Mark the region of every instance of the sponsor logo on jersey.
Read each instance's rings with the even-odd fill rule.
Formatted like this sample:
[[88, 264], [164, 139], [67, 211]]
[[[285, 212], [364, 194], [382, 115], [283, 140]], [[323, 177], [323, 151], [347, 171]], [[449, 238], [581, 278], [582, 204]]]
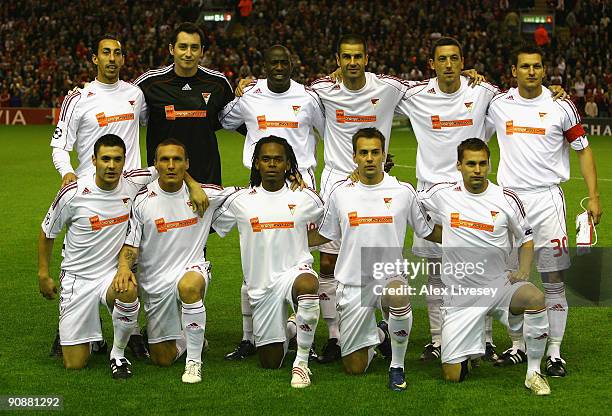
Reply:
[[253, 92], [256, 94], [262, 94], [262, 92], [260, 88], [258, 88]]
[[292, 108], [295, 116], [296, 114], [296, 117], [299, 112], [301, 108], [301, 106], [293, 105]]
[[125, 215], [118, 217], [106, 219], [101, 219], [96, 215], [89, 218], [90, 224], [92, 228], [92, 231], [98, 231], [105, 227], [111, 226], [125, 222], [129, 220], [129, 214], [125, 214]]
[[333, 88], [332, 87], [332, 91], [336, 90], [340, 90], [340, 86], [339, 84], [335, 84]]
[[507, 100], [512, 100], [513, 102], [514, 98], [511, 94], [510, 96], [506, 97]]
[[99, 127], [104, 127], [111, 123], [126, 121], [134, 120], [134, 113], [127, 113], [123, 114], [113, 115], [106, 116], [104, 112], [96, 114], [96, 117]]
[[290, 229], [294, 228], [294, 221], [276, 222], [260, 222], [258, 217], [250, 218], [250, 222], [253, 232], [262, 232], [263, 230], [276, 229]]
[[461, 186], [458, 186], [454, 188], [453, 191], [457, 191], [460, 192], [461, 190]]
[[532, 127], [526, 126], [518, 126], [514, 125], [513, 120], [511, 120], [506, 122], [506, 135], [512, 135], [515, 133], [521, 134], [525, 134], [544, 135], [546, 132], [545, 128]]
[[256, 188], [255, 190], [254, 188], [248, 193], [251, 195], [257, 194]]
[[490, 211], [493, 222], [495, 222], [496, 219], [499, 213], [500, 212], [494, 211]]
[[187, 82], [182, 88], [183, 91], [188, 91], [192, 90], [192, 89]]
[[434, 94], [436, 94], [435, 89], [436, 88], [431, 88], [431, 89], [427, 91], [427, 93]]
[[87, 99], [88, 98], [95, 95], [95, 93], [90, 91], [89, 91], [87, 95]]
[[390, 209], [392, 200], [392, 198], [388, 198], [387, 197], [383, 198], [384, 202], [388, 209]]
[[262, 130], [266, 130], [268, 128], [284, 128], [295, 129], [299, 127], [299, 123], [294, 121], [282, 121], [280, 120], [276, 121], [270, 120], [266, 120], [266, 115], [257, 116], [258, 129]]
[[439, 115], [432, 115], [431, 118], [432, 124], [432, 128], [435, 129], [449, 128], [460, 127], [473, 126], [473, 119], [447, 120], [441, 120]]
[[164, 233], [172, 229], [183, 228], [191, 226], [197, 224], [198, 220], [197, 216], [192, 218], [169, 222], [165, 222], [165, 218], [159, 218], [155, 220], [155, 224], [157, 229], [159, 233]]
[[294, 204], [288, 204], [288, 207], [290, 211], [291, 215], [294, 215], [296, 205]]
[[465, 105], [465, 106], [470, 113], [472, 112], [473, 108], [473, 102], [467, 102], [463, 104]]
[[348, 212], [349, 224], [352, 227], [357, 227], [361, 225], [376, 224], [388, 224], [393, 223], [393, 216], [369, 216], [359, 217], [356, 211]]
[[374, 107], [376, 107], [378, 104], [380, 100], [381, 99], [376, 98], [372, 98], [374, 99], [371, 99], [371, 102]]
[[175, 110], [174, 105], [168, 105], [164, 107], [165, 111], [165, 115], [167, 120], [174, 120], [178, 118], [207, 118], [207, 110]]
[[468, 228], [473, 229], [490, 232], [494, 232], [494, 226], [489, 224], [472, 221], [460, 219], [460, 213], [451, 213], [451, 218], [450, 222], [451, 228]]
[[211, 94], [212, 93], [207, 92], [204, 92], [203, 91], [202, 96], [206, 105], [208, 104]]
[[155, 197], [158, 195], [153, 191], [151, 191], [148, 196], [148, 197], [152, 198], [150, 197]]
[[84, 188], [83, 193], [82, 191], [82, 195], [86, 195], [91, 193], [91, 192], [88, 188]]
[[345, 114], [345, 110], [336, 110], [336, 118], [337, 122], [341, 124], [346, 123], [371, 123], [377, 121], [376, 115], [351, 115]]

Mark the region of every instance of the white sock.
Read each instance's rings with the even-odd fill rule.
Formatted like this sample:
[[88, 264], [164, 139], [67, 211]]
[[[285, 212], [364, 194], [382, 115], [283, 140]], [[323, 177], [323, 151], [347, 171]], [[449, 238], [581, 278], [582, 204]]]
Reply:
[[528, 362], [527, 379], [535, 372], [540, 372], [540, 367], [548, 337], [549, 329], [549, 325], [546, 307], [538, 310], [526, 310], [524, 314], [524, 320], [523, 331], [527, 349], [526, 353]]
[[297, 334], [297, 324], [296, 322], [292, 320], [288, 320], [287, 322], [286, 329], [286, 338], [288, 341], [294, 338]]
[[[512, 348], [515, 354], [517, 350], [526, 351], [525, 342], [523, 336], [523, 326], [524, 318], [523, 314], [519, 315], [514, 315], [511, 313], [509, 313], [508, 318], [509, 323], [508, 334], [512, 341]], [[512, 327], [519, 328], [515, 331], [511, 330]]]
[[488, 343], [493, 344], [492, 334], [493, 332], [492, 325], [493, 327], [493, 320], [491, 316], [487, 315], [485, 318], [485, 342]]
[[442, 294], [431, 294], [432, 289], [440, 290], [444, 286], [441, 280], [441, 276], [438, 274], [430, 274], [428, 277], [428, 293], [426, 297], [432, 343], [437, 345], [441, 345], [441, 314], [440, 310], [442, 303]]
[[184, 354], [187, 349], [187, 343], [184, 329], [181, 334], [181, 338], [176, 340], [175, 343], [176, 348], [177, 352], [176, 354], [175, 361], [176, 361]]
[[[364, 374], [367, 369], [368, 369], [371, 362], [376, 355], [375, 347], [371, 347], [369, 348], [368, 349], [368, 360]], [[384, 339], [384, 332], [383, 334], [383, 341]]]
[[132, 333], [135, 327], [137, 327], [137, 321], [140, 305], [139, 300], [137, 299], [133, 302], [125, 303], [118, 300], [115, 300], [112, 316], [113, 328], [114, 335], [113, 344], [110, 355], [110, 358], [123, 358], [125, 349]]
[[320, 308], [324, 319], [327, 325], [329, 333], [329, 338], [335, 338], [339, 340], [339, 329], [338, 316], [336, 308], [336, 296], [337, 282], [334, 278], [334, 275], [320, 274], [319, 285], [319, 290]]
[[298, 295], [298, 306], [296, 315], [297, 335], [297, 351], [295, 360], [293, 366], [297, 366], [298, 362], [303, 362], [308, 363], [309, 352], [313, 342], [320, 313], [319, 296], [314, 294]]
[[548, 341], [547, 355], [553, 358], [561, 358], [560, 353], [560, 346], [564, 335], [568, 313], [568, 305], [565, 293], [564, 283], [543, 283], [549, 323], [550, 327], [550, 335]]
[[253, 343], [253, 330], [252, 309], [249, 300], [246, 284], [243, 282], [240, 293], [241, 297], [241, 305], [242, 319], [243, 333], [242, 340], [247, 340]]
[[206, 321], [206, 310], [202, 300], [197, 301], [197, 302], [189, 304], [182, 302], [182, 320], [187, 346], [187, 361], [201, 362], [202, 351], [204, 342], [204, 337]]
[[404, 364], [407, 347], [413, 319], [411, 304], [409, 302], [408, 305], [404, 307], [397, 308], [389, 307], [389, 313], [388, 326], [391, 342], [392, 358], [390, 367], [400, 368], [404, 369]]

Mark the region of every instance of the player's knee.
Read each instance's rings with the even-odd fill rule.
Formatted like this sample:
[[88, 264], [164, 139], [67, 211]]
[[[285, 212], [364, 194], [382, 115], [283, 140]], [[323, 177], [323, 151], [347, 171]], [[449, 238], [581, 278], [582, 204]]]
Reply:
[[529, 283], [519, 288], [511, 302], [510, 309], [513, 314], [519, 314], [527, 310], [540, 309], [545, 306], [545, 298], [543, 293], [533, 284]]
[[408, 289], [407, 285], [402, 282], [398, 281], [392, 281], [386, 286], [388, 294], [383, 297], [383, 305], [388, 307], [397, 308], [406, 307], [409, 302]]
[[319, 284], [317, 278], [313, 275], [309, 273], [301, 274], [295, 281], [294, 286], [294, 291], [297, 296], [307, 294], [318, 294]]
[[204, 279], [200, 276], [186, 275], [179, 281], [178, 286], [179, 295], [182, 301], [186, 303], [193, 303], [198, 301], [202, 299], [202, 295], [204, 291], [205, 287]]
[[129, 282], [128, 287], [126, 291], [118, 294], [117, 297], [118, 300], [125, 303], [130, 303], [135, 302], [138, 296], [138, 294], [136, 286], [131, 282]]

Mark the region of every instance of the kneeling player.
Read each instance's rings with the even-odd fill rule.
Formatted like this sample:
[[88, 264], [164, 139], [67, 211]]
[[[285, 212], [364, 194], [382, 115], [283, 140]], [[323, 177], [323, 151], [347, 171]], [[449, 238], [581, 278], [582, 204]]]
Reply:
[[[448, 291], [444, 297], [442, 333], [442, 366], [444, 379], [451, 381], [463, 381], [469, 369], [469, 359], [485, 354], [484, 330], [486, 314], [497, 317], [503, 324], [515, 331], [522, 327], [527, 346], [528, 369], [524, 384], [537, 395], [550, 395], [550, 388], [546, 380], [540, 373], [540, 366], [547, 340], [549, 328], [543, 293], [528, 281], [533, 255], [532, 230], [526, 219], [524, 207], [518, 196], [513, 192], [489, 182], [486, 178], [489, 171], [489, 149], [482, 140], [474, 138], [463, 141], [459, 146], [457, 167], [463, 178], [462, 182], [436, 184], [420, 196], [425, 207], [439, 215], [443, 222], [443, 260], [442, 277]], [[520, 245], [519, 270], [507, 275], [507, 262], [512, 246], [508, 236], [511, 232]]]
[[[383, 172], [385, 139], [381, 132], [374, 128], [366, 128], [358, 131], [352, 138], [353, 158], [359, 173], [360, 182], [354, 183], [349, 180], [337, 182], [326, 205], [324, 218], [318, 235], [313, 231], [310, 236], [311, 245], [317, 245], [333, 240], [342, 239], [335, 275], [339, 283], [337, 293], [337, 305], [339, 317], [341, 352], [345, 369], [348, 374], [361, 374], [365, 372], [374, 354], [373, 348], [382, 343], [380, 350], [386, 356], [390, 355], [389, 386], [393, 391], [404, 391], [407, 386], [404, 376], [404, 362], [408, 339], [412, 324], [412, 312], [403, 271], [399, 270], [395, 273], [385, 273], [385, 283], [377, 284], [372, 270], [366, 270], [363, 265], [390, 263], [403, 260], [402, 252], [407, 224], [411, 226], [418, 236], [434, 241], [440, 239], [440, 228], [431, 226], [427, 221], [425, 212], [420, 208], [414, 188]], [[374, 307], [381, 308], [388, 317], [388, 324], [382, 320], [377, 331]], [[380, 296], [385, 290], [394, 288], [396, 293]]]
[[187, 190], [183, 183], [186, 171], [190, 166], [184, 145], [173, 139], [168, 139], [157, 146], [155, 160], [155, 165], [159, 173], [159, 179], [141, 190], [136, 197], [130, 221], [130, 230], [119, 258], [119, 268], [116, 279], [123, 283], [134, 278], [131, 269], [137, 258], [139, 266], [137, 279], [148, 322], [147, 333], [151, 359], [160, 366], [170, 366], [186, 349], [187, 354], [185, 371], [181, 380], [186, 383], [196, 383], [201, 381], [201, 368], [206, 318], [206, 312], [203, 300], [210, 277], [209, 265], [204, 256], [203, 248], [206, 243], [214, 211], [234, 189], [224, 189], [215, 185], [201, 185], [208, 197], [210, 205], [201, 219], [191, 209]]
[[268, 136], [259, 140], [255, 147], [251, 172], [251, 187], [239, 191], [228, 198], [215, 216], [213, 226], [220, 236], [225, 235], [236, 225], [240, 235], [242, 266], [250, 303], [253, 310], [253, 334], [260, 362], [263, 368], [280, 368], [286, 351], [288, 338], [286, 332], [287, 304], [291, 304], [296, 311], [297, 340], [297, 352], [292, 371], [291, 387], [304, 388], [311, 384], [308, 363], [309, 351], [313, 341], [319, 316], [318, 277], [311, 267], [313, 259], [308, 248], [307, 229], [318, 225], [323, 211], [323, 203], [315, 192], [307, 188], [300, 191], [291, 191], [286, 184], [286, 179], [298, 172], [298, 166], [293, 150], [286, 140], [275, 136]]
[[96, 141], [92, 158], [96, 175], [82, 177], [62, 188], [49, 210], [43, 224], [39, 239], [39, 283], [41, 295], [52, 300], [57, 290], [48, 270], [54, 241], [66, 224], [65, 256], [62, 260], [59, 333], [65, 368], [80, 369], [86, 366], [90, 353], [90, 342], [103, 340], [99, 316], [99, 305], [104, 304], [112, 315], [114, 334], [113, 347], [109, 357], [113, 378], [127, 378], [132, 375], [130, 362], [124, 357], [124, 350], [132, 331], [136, 328], [139, 305], [134, 279], [127, 279], [121, 285], [113, 277], [117, 268], [117, 256], [123, 244], [127, 230], [131, 203], [140, 188], [156, 178], [157, 174], [154, 168], [130, 171], [122, 174], [125, 161], [125, 145], [122, 139], [115, 135], [109, 134], [101, 137]]

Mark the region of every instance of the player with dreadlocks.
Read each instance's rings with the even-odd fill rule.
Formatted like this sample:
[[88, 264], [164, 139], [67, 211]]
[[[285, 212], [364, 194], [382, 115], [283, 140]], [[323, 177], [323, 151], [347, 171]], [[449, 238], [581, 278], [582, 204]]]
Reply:
[[[317, 193], [310, 189], [292, 191], [287, 184], [289, 177], [296, 174], [298, 168], [294, 152], [285, 139], [273, 135], [260, 139], [254, 151], [251, 175], [251, 186], [236, 192], [226, 200], [214, 217], [213, 226], [222, 238], [236, 225], [239, 230], [243, 273], [250, 305], [253, 311], [253, 335], [260, 363], [263, 368], [279, 368], [282, 364], [289, 339], [297, 333], [297, 352], [292, 371], [291, 386], [295, 388], [309, 387], [311, 373], [308, 367], [309, 350], [312, 344], [319, 316], [318, 276], [312, 268], [313, 258], [309, 251], [307, 229], [317, 227], [323, 214], [323, 203]], [[296, 322], [294, 326], [286, 325], [287, 304], [291, 304], [296, 313]]]

